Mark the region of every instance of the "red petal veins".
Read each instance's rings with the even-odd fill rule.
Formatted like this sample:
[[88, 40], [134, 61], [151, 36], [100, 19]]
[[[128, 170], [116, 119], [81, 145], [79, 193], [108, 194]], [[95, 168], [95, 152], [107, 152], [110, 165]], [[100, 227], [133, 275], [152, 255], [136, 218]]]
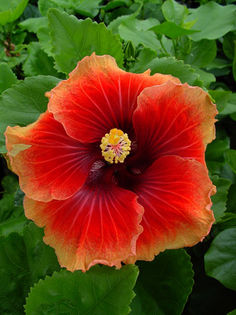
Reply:
[[132, 186], [135, 193], [139, 196], [138, 201], [144, 208], [144, 214], [141, 224], [144, 230], [137, 242], [137, 256], [128, 258], [129, 263], [137, 260], [151, 260], [160, 252], [166, 249], [174, 249], [194, 245], [203, 239], [209, 232], [214, 220], [213, 212], [210, 210], [211, 204], [210, 196], [216, 191], [209, 178], [206, 167], [194, 160], [185, 159], [175, 156], [166, 156], [158, 159], [141, 175], [135, 179]]
[[93, 187], [85, 186], [71, 198], [62, 201], [54, 200], [47, 203], [39, 202], [26, 198], [24, 204], [26, 216], [41, 227], [46, 226], [44, 241], [55, 249], [60, 265], [72, 271], [78, 269], [87, 270], [93, 265], [99, 263], [105, 264], [111, 266], [121, 267], [121, 262], [131, 255], [136, 255], [136, 242], [138, 235], [142, 232], [142, 228], [139, 224], [143, 213], [143, 207], [137, 203], [137, 196], [132, 192], [125, 190], [114, 185], [107, 187], [103, 183], [103, 186], [97, 185]]
[[215, 129], [214, 125], [216, 112], [216, 106], [212, 103], [208, 94], [198, 87], [191, 87], [187, 84], [181, 85], [170, 81], [160, 86], [151, 87], [145, 89], [138, 98], [138, 106], [133, 115], [133, 122], [138, 144], [138, 154], [140, 158], [151, 163], [161, 156], [166, 155], [178, 155], [182, 157], [192, 158], [196, 159], [204, 164], [204, 158], [205, 146], [215, 138]]
[[110, 56], [98, 56], [94, 55], [84, 58], [70, 75], [68, 80], [62, 82], [50, 92], [46, 94], [50, 97], [49, 106], [49, 111], [53, 113], [55, 119], [62, 123], [69, 135], [82, 142], [100, 142], [102, 137], [113, 128], [117, 128], [129, 133], [132, 125], [132, 115], [137, 105], [137, 97], [144, 88], [166, 82], [168, 79], [178, 83], [178, 79], [168, 75], [157, 74], [150, 76], [148, 71], [142, 74], [128, 73], [118, 68], [114, 58]]
[[62, 125], [53, 118], [52, 114], [47, 112], [41, 115], [38, 121], [26, 127], [8, 127], [5, 134], [8, 152], [13, 170], [19, 177], [21, 187], [28, 197], [42, 201], [48, 201], [52, 199], [66, 199], [75, 193], [84, 183], [93, 162], [100, 157], [100, 150], [96, 151], [92, 146], [80, 143], [67, 135]]

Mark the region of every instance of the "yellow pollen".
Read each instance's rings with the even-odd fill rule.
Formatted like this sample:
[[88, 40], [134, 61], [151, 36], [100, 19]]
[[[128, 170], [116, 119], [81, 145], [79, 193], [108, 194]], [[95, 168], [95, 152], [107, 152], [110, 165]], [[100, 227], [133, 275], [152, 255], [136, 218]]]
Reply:
[[116, 128], [113, 129], [112, 128], [108, 134], [107, 132], [103, 138], [102, 138], [100, 147], [102, 151], [102, 155], [107, 162], [112, 163], [119, 163], [117, 162], [123, 163], [126, 157], [130, 152], [131, 148], [131, 142], [128, 137], [128, 135], [121, 130]]

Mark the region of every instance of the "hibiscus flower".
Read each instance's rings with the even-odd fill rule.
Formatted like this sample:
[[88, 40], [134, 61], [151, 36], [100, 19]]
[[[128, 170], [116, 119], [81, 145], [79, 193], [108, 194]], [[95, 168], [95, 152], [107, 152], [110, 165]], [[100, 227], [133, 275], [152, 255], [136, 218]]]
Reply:
[[94, 54], [80, 61], [68, 80], [62, 81], [46, 95], [49, 99], [47, 112], [41, 115], [36, 122], [26, 127], [8, 127], [6, 131], [6, 143], [12, 169], [19, 176], [20, 186], [25, 193], [24, 206], [26, 216], [41, 227], [45, 227], [44, 241], [55, 249], [60, 265], [72, 271], [78, 269], [87, 270], [93, 265], [99, 263], [120, 268], [122, 262], [133, 263], [137, 260], [152, 260], [160, 251], [194, 245], [203, 239], [209, 232], [214, 219], [210, 197], [214, 192], [214, 187], [209, 179], [204, 157], [206, 145], [214, 138], [215, 132], [214, 126], [216, 110], [207, 93], [198, 87], [192, 87], [169, 75], [156, 74], [150, 77], [150, 71], [140, 74], [128, 73], [118, 68], [114, 59], [109, 56], [98, 56]]

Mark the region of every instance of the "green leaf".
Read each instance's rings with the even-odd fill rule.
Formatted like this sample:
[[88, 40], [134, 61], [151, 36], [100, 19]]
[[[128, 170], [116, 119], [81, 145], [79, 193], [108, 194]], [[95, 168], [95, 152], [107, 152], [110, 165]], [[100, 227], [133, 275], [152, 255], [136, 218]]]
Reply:
[[1, 184], [3, 188], [5, 193], [15, 193], [18, 187], [18, 182], [15, 176], [9, 175], [7, 176], [5, 176], [2, 181]]
[[163, 34], [171, 38], [171, 39], [175, 39], [181, 36], [193, 34], [193, 33], [198, 32], [198, 31], [190, 29], [187, 29], [176, 24], [172, 22], [164, 22], [163, 24], [157, 25], [150, 30], [152, 30], [157, 34]]
[[94, 52], [98, 55], [108, 54], [116, 58], [118, 65], [122, 66], [123, 62], [123, 57], [122, 46], [117, 36], [112, 34], [105, 26], [103, 23], [98, 24], [89, 19], [83, 20], [79, 20], [74, 17], [69, 15], [64, 12], [61, 12], [55, 9], [50, 9], [49, 14], [49, 24], [51, 33], [51, 37], [53, 45], [53, 52], [57, 67], [61, 71], [67, 74], [74, 69], [78, 61]]
[[194, 25], [194, 29], [201, 31], [190, 36], [194, 41], [198, 41], [202, 39], [210, 39], [208, 40], [216, 39], [223, 36], [227, 33], [231, 31], [236, 29], [236, 21], [235, 17], [236, 13], [236, 5], [230, 5], [222, 6], [213, 1], [199, 7], [199, 8], [190, 10], [191, 14], [188, 16], [187, 21], [197, 21]]
[[235, 274], [236, 266], [236, 227], [227, 229], [218, 234], [212, 243], [209, 249], [205, 255], [205, 268], [207, 275], [211, 276], [219, 281], [226, 287], [231, 289], [236, 290], [236, 272]]
[[23, 62], [26, 58], [26, 52], [25, 45], [20, 44], [15, 46], [14, 55], [8, 56], [6, 54], [4, 50], [4, 46], [1, 43], [1, 39], [0, 41], [0, 58], [1, 62], [3, 62], [7, 63], [10, 68], [13, 68]]
[[41, 47], [47, 55], [52, 57], [53, 55], [51, 51], [52, 50], [51, 39], [49, 33], [48, 17], [39, 17], [37, 18], [31, 18], [24, 21], [19, 24], [20, 27], [29, 31], [30, 32], [36, 33], [40, 43]]
[[42, 241], [43, 231], [32, 223], [24, 228], [23, 237], [16, 233], [11, 234], [6, 238], [0, 237], [0, 276], [1, 280], [0, 285], [0, 314], [22, 314], [26, 295], [32, 285], [41, 278], [44, 278], [47, 274], [51, 275], [55, 270], [59, 270], [59, 266], [53, 249], [46, 245]]
[[233, 62], [232, 69], [234, 80], [235, 82], [236, 80], [236, 40], [234, 40], [234, 53]]
[[229, 228], [235, 228], [236, 224], [236, 213], [234, 213], [226, 212], [224, 216], [217, 222], [217, 231], [221, 232]]
[[213, 69], [221, 70], [225, 70], [225, 68], [227, 68], [231, 67], [231, 65], [230, 61], [229, 61], [225, 59], [219, 58], [215, 58], [211, 63], [206, 66], [206, 69], [209, 70], [215, 70]]
[[148, 66], [147, 66], [153, 59], [157, 57], [157, 56], [156, 52], [148, 48], [145, 48], [141, 50], [137, 58], [137, 60], [133, 66], [130, 70], [132, 72], [137, 73], [141, 73], [147, 70], [148, 68]]
[[206, 67], [207, 65], [215, 59], [216, 55], [216, 41], [202, 40], [197, 42], [192, 42], [192, 45], [190, 53], [185, 56], [184, 61], [189, 64], [202, 68]]
[[131, 305], [132, 310], [131, 315], [135, 315], [139, 314], [146, 315], [152, 314], [169, 315], [177, 315], [181, 314], [183, 310], [188, 297], [191, 292], [193, 284], [193, 272], [190, 257], [182, 248], [178, 250], [168, 250], [160, 254], [151, 262], [140, 262], [140, 274], [135, 288], [136, 296]]
[[39, 29], [43, 27], [47, 27], [48, 21], [47, 17], [40, 17], [36, 18], [30, 18], [18, 24], [21, 28], [28, 30], [30, 32], [37, 33]]
[[73, 7], [75, 12], [79, 14], [93, 18], [98, 14], [99, 10], [99, 5], [101, 1], [102, 0], [76, 0], [75, 2], [74, 0], [74, 5]]
[[135, 10], [132, 14], [119, 16], [109, 23], [108, 28], [110, 30], [115, 34], [118, 34], [119, 32], [119, 27], [124, 21], [125, 23], [128, 22], [130, 20], [132, 20], [138, 16], [143, 6], [143, 5], [142, 1], [137, 1], [137, 6]]
[[19, 18], [23, 12], [26, 6], [27, 6], [28, 0], [14, 0], [8, 1], [4, 0], [0, 0], [0, 25], [4, 25], [12, 22]]
[[90, 1], [84, 0], [39, 0], [38, 4], [39, 6], [40, 11], [43, 16], [46, 16], [50, 8], [62, 9], [68, 11], [68, 13], [76, 13], [93, 18], [94, 17], [98, 14], [99, 10], [99, 4], [102, 0], [88, 0]]
[[27, 263], [30, 273], [30, 281], [31, 285], [35, 283], [46, 275], [51, 274], [56, 270], [60, 269], [54, 250], [43, 242], [42, 239], [44, 235], [43, 229], [38, 228], [37, 226], [31, 223], [25, 227], [23, 237], [27, 258]]
[[230, 97], [232, 93], [231, 91], [225, 91], [220, 89], [218, 90], [209, 90], [209, 93], [215, 101], [217, 108], [220, 113], [224, 110], [228, 103], [230, 99]]
[[217, 221], [221, 218], [222, 218], [226, 209], [226, 206], [228, 191], [231, 184], [231, 181], [228, 179], [224, 178], [220, 178], [220, 177], [216, 175], [211, 178], [214, 185], [216, 186], [217, 190], [216, 194], [211, 197], [211, 198], [213, 205], [212, 207], [216, 221]]
[[85, 273], [79, 271], [71, 272], [64, 270], [58, 273], [54, 273], [52, 277], [48, 277], [43, 281], [39, 281], [31, 290], [26, 302], [25, 310], [27, 315], [54, 314], [60, 315], [65, 314], [94, 314], [104, 315], [108, 314], [121, 315], [125, 315], [129, 313], [129, 305], [134, 295], [133, 290], [138, 273], [138, 268], [133, 265], [127, 265], [118, 270], [104, 266], [96, 266]]
[[186, 15], [188, 15], [188, 10], [186, 6], [182, 5], [177, 2], [173, 0], [167, 0], [166, 2], [165, 0], [162, 6], [162, 11], [164, 16], [167, 21], [172, 22], [176, 24], [181, 25]]
[[130, 0], [113, 0], [109, 1], [106, 5], [102, 6], [102, 8], [104, 11], [108, 11], [114, 9], [118, 7], [124, 6], [128, 6], [132, 3], [131, 2]]
[[142, 283], [138, 281], [135, 287], [135, 291], [136, 295], [131, 305], [131, 315], [148, 315], [152, 314], [152, 315], [156, 314], [161, 315], [165, 315], [165, 314], [159, 307], [157, 302], [153, 296], [143, 287]]
[[228, 58], [233, 60], [234, 56], [234, 41], [236, 38], [236, 33], [232, 32], [231, 32], [227, 34], [226, 34], [223, 39], [223, 49], [224, 53], [227, 57]]
[[221, 175], [225, 163], [225, 159], [224, 155], [225, 151], [229, 149], [230, 142], [228, 136], [223, 139], [218, 139], [218, 136], [217, 139], [212, 142], [213, 143], [208, 144], [206, 152], [206, 159], [207, 165], [211, 175], [218, 175], [222, 177], [225, 177]]
[[70, 1], [67, 1], [67, 5], [66, 2], [63, 0], [62, 1], [60, 0], [56, 1], [52, 0], [38, 0], [38, 5], [40, 12], [42, 16], [47, 16], [48, 10], [51, 8], [65, 9], [65, 7], [69, 7], [70, 5]]
[[236, 190], [236, 184], [232, 184], [230, 188], [228, 193], [227, 206], [227, 212], [235, 213], [236, 215], [236, 192], [235, 194]]
[[229, 93], [229, 96], [227, 97], [226, 104], [224, 107], [224, 108], [220, 113], [220, 115], [228, 115], [236, 113], [236, 93]]
[[208, 88], [210, 84], [216, 81], [216, 77], [213, 74], [198, 68], [199, 67], [193, 66], [194, 69], [197, 75], [198, 73], [199, 77], [199, 80], [203, 82], [203, 86], [207, 88]]
[[118, 28], [119, 33], [122, 39], [126, 41], [132, 41], [136, 47], [140, 44], [147, 48], [149, 48], [155, 51], [159, 50], [161, 47], [160, 43], [155, 34], [152, 30], [147, 30], [152, 27], [154, 23], [155, 25], [160, 22], [154, 19], [150, 19], [155, 22], [153, 23], [149, 23], [146, 25], [145, 21], [138, 20], [134, 18], [133, 18], [123, 22], [122, 22]]
[[234, 309], [234, 310], [226, 314], [229, 315], [236, 315], [236, 309]]
[[[22, 215], [21, 215], [18, 217], [14, 217], [7, 220], [1, 223], [0, 224], [0, 236], [2, 236], [6, 237], [13, 233], [17, 233], [20, 235], [22, 235], [24, 227], [26, 226], [27, 222], [27, 221], [23, 213], [23, 208], [22, 211]], [[16, 210], [15, 208], [14, 210]]]
[[54, 62], [53, 58], [48, 56], [41, 48], [40, 44], [37, 42], [31, 42], [28, 46], [28, 56], [26, 60], [23, 65], [23, 69], [26, 76], [48, 75], [49, 75], [57, 77], [61, 75], [55, 70], [53, 66]]
[[26, 219], [24, 215], [22, 204], [16, 203], [15, 200], [16, 195], [19, 185], [16, 176], [10, 175], [4, 177], [1, 184], [4, 190], [2, 197], [0, 201], [0, 236], [7, 236], [14, 232], [21, 234], [23, 233], [23, 228], [26, 223]]
[[49, 34], [49, 27], [47, 26], [38, 29], [37, 34], [38, 39], [42, 49], [48, 54], [46, 55], [53, 57], [52, 48], [51, 38]]
[[[180, 79], [182, 83], [188, 82], [191, 85], [195, 85], [199, 78], [199, 74], [197, 74], [194, 68], [193, 69], [190, 65], [184, 64], [183, 60], [178, 60], [173, 57], [165, 57], [161, 58], [155, 58], [151, 61], [145, 65], [145, 69], [142, 70], [142, 72], [149, 68], [151, 69], [151, 73], [153, 74], [155, 73], [170, 74]], [[141, 61], [143, 65], [143, 63], [145, 62]]]
[[109, 24], [107, 28], [113, 32], [111, 33], [118, 34], [119, 32], [119, 26], [124, 22], [128, 22], [128, 21], [133, 19], [133, 18], [137, 16], [135, 15], [123, 15], [125, 16], [120, 16], [115, 19], [110, 23]]
[[12, 71], [7, 63], [0, 63], [0, 94], [5, 90], [9, 88], [12, 85], [17, 82], [17, 79], [15, 75]]
[[223, 162], [225, 161], [224, 156], [225, 151], [229, 149], [230, 142], [228, 137], [227, 139], [227, 137], [223, 139], [215, 139], [212, 143], [208, 144], [206, 152], [206, 160], [209, 161], [214, 161]]
[[22, 17], [25, 21], [25, 19], [33, 18], [37, 18], [41, 16], [41, 15], [37, 6], [29, 3], [28, 4], [23, 13]]
[[227, 162], [235, 173], [236, 173], [236, 150], [227, 150], [225, 153], [225, 157]]
[[14, 85], [14, 87], [4, 91], [0, 98], [0, 152], [5, 154], [4, 138], [3, 134], [5, 130], [8, 125], [14, 126], [15, 125], [25, 126], [33, 122], [38, 118], [39, 114], [45, 112], [48, 100], [44, 95], [46, 91], [50, 91], [59, 81], [57, 78], [48, 76], [39, 76], [37, 77], [26, 78], [24, 81], [20, 81], [17, 85]]

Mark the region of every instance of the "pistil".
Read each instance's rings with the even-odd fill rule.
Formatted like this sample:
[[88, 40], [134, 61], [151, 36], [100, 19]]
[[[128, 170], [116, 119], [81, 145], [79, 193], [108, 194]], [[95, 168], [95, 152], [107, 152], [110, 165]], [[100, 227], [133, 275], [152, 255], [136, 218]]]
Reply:
[[100, 146], [102, 151], [102, 155], [106, 161], [112, 164], [113, 163], [119, 163], [117, 162], [123, 163], [126, 157], [130, 152], [131, 148], [131, 142], [128, 137], [127, 133], [125, 133], [121, 130], [116, 128], [110, 130], [110, 132], [105, 134], [101, 141], [101, 145]]

